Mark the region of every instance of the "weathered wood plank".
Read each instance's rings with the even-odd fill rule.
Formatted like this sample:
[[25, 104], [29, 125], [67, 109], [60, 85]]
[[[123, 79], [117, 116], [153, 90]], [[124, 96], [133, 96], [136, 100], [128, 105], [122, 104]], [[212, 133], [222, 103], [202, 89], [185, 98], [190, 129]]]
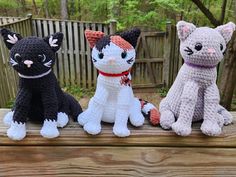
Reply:
[[81, 60], [79, 52], [80, 50], [79, 42], [80, 36], [78, 29], [78, 24], [79, 23], [75, 22], [73, 24], [73, 32], [75, 36], [74, 41], [75, 49], [74, 51], [76, 59], [75, 58], [75, 63], [76, 77], [75, 75], [76, 80], [76, 84], [79, 86], [81, 86], [81, 71], [80, 67], [81, 69], [80, 60]]
[[[68, 85], [70, 85], [70, 76], [69, 67], [68, 52], [68, 44], [67, 46], [68, 40], [67, 35], [64, 35], [62, 46], [63, 60], [63, 67], [65, 79], [65, 83], [63, 84]], [[63, 21], [59, 24], [61, 24], [61, 27], [62, 33], [67, 34], [67, 22]], [[62, 70], [59, 72], [63, 72]]]
[[[61, 48], [57, 53], [58, 59], [57, 57], [58, 67], [58, 73], [61, 73], [57, 76], [59, 76], [59, 81], [61, 86], [64, 86], [64, 77], [63, 64], [63, 60], [64, 60], [62, 56], [62, 46]], [[55, 23], [55, 26], [56, 32], [60, 32], [61, 31], [60, 24], [57, 20]], [[62, 45], [63, 47], [63, 44]]]
[[[86, 56], [86, 60], [87, 70], [86, 68], [87, 76], [88, 76], [87, 79], [87, 84], [88, 88], [91, 88], [92, 86], [92, 69], [91, 64], [92, 66], [91, 61], [91, 50], [88, 42], [86, 41], [85, 40], [86, 54], [87, 54]], [[89, 24], [85, 24], [85, 28], [88, 29], [90, 29], [90, 25]]]
[[68, 28], [67, 32], [68, 34], [68, 39], [69, 47], [68, 45], [69, 59], [69, 68], [67, 69], [70, 69], [70, 84], [73, 85], [75, 84], [75, 73], [76, 75], [75, 70], [74, 55], [74, 50], [73, 39], [76, 37], [74, 36], [78, 37], [77, 34], [75, 35], [72, 30], [72, 22], [68, 22], [67, 24]]
[[194, 124], [193, 129], [191, 136], [187, 137], [181, 137], [177, 135], [171, 131], [165, 131], [158, 127], [154, 127], [146, 122], [144, 126], [140, 128], [136, 128], [129, 126], [131, 132], [131, 136], [127, 138], [121, 138], [115, 137], [112, 133], [112, 124], [103, 124], [102, 134], [96, 136], [92, 136], [85, 133], [81, 127], [77, 122], [71, 122], [67, 127], [60, 130], [61, 134], [59, 138], [48, 140], [41, 137], [39, 132], [42, 125], [37, 125], [28, 123], [28, 135], [23, 141], [17, 142], [9, 140], [6, 134], [7, 127], [3, 125], [2, 120], [1, 120], [8, 110], [0, 109], [0, 145], [71, 145], [109, 145], [111, 146], [116, 145], [131, 146], [129, 145], [140, 146], [175, 146], [208, 147], [236, 147], [236, 112], [232, 113], [234, 117], [234, 124], [224, 127], [223, 134], [219, 137], [209, 137], [202, 134], [199, 129], [200, 125], [198, 124]]
[[236, 149], [232, 148], [225, 149], [217, 148], [182, 148], [150, 147], [87, 147], [63, 147], [57, 146], [37, 147], [1, 146], [0, 149], [1, 156], [0, 161], [0, 174], [5, 177], [10, 176], [38, 176], [95, 176], [150, 176], [220, 176], [236, 176], [236, 163], [235, 159], [236, 153]]
[[86, 43], [85, 45], [84, 27], [84, 23], [79, 23], [80, 33], [80, 45], [81, 49], [80, 47], [81, 55], [81, 69], [82, 73], [81, 71], [82, 77], [82, 85], [85, 89], [87, 86], [86, 82], [87, 83], [86, 67], [86, 63], [85, 58], [86, 60], [85, 53], [86, 53], [85, 48]]

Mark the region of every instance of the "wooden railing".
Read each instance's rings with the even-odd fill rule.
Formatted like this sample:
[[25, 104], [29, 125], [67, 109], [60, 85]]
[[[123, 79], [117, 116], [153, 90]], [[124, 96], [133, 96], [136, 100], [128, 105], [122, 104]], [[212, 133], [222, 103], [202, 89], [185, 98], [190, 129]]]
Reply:
[[[5, 46], [1, 37], [0, 42], [0, 107], [6, 106], [6, 105], [11, 99], [15, 98], [17, 91], [18, 77], [8, 62], [9, 60], [9, 51]], [[0, 26], [0, 28], [7, 28], [12, 30], [20, 34], [24, 37], [29, 36], [33, 34], [31, 26], [31, 17], [27, 17], [29, 18], [24, 18], [14, 22], [10, 22], [13, 20], [8, 20], [9, 22]]]

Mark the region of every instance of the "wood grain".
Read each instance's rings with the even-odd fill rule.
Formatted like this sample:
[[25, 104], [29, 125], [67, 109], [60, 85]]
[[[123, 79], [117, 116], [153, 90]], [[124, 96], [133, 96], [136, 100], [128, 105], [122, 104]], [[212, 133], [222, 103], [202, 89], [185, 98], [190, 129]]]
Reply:
[[[102, 132], [100, 135], [94, 136], [86, 134], [80, 125], [76, 122], [72, 122], [66, 127], [60, 130], [60, 137], [55, 139], [49, 140], [42, 137], [39, 132], [42, 125], [27, 123], [27, 137], [23, 141], [17, 142], [10, 140], [6, 135], [7, 127], [3, 124], [1, 120], [3, 117], [9, 110], [4, 109], [0, 109], [0, 145], [69, 145], [83, 145], [116, 146], [116, 145], [123, 146], [156, 146], [181, 147], [185, 146], [190, 147], [236, 147], [236, 124], [234, 124], [224, 127], [223, 134], [219, 137], [209, 137], [202, 134], [199, 129], [200, 125], [198, 124], [194, 124], [193, 129], [191, 136], [187, 137], [181, 137], [177, 135], [171, 131], [165, 131], [158, 127], [154, 127], [150, 125], [146, 122], [144, 126], [140, 128], [136, 128], [129, 126], [131, 132], [131, 136], [127, 138], [118, 138], [112, 134], [112, 124], [103, 124]], [[236, 112], [233, 112], [234, 122], [236, 121]]]
[[177, 148], [155, 147], [93, 147], [89, 146], [81, 147], [63, 147], [59, 146], [31, 147], [26, 146], [22, 147], [0, 146], [0, 152], [1, 156], [0, 161], [0, 175], [5, 177], [14, 175], [21, 176], [88, 176], [171, 176], [236, 176], [236, 162], [235, 158], [236, 154], [236, 149], [225, 149], [217, 148], [213, 149], [205, 148]]

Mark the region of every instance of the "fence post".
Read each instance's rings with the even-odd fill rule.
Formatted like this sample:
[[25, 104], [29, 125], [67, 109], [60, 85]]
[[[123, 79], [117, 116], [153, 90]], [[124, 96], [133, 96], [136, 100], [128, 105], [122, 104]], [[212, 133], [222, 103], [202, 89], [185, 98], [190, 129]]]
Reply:
[[164, 58], [163, 69], [163, 73], [164, 87], [169, 87], [170, 73], [171, 75], [170, 71], [171, 49], [171, 22], [169, 21], [167, 22], [166, 23], [166, 33], [164, 43]]
[[33, 29], [32, 18], [32, 14], [27, 14], [27, 16], [26, 16], [30, 21], [30, 25], [29, 29], [30, 31], [30, 35], [33, 35]]
[[117, 21], [115, 20], [111, 20], [110, 23], [110, 34], [112, 34], [116, 33], [117, 29]]

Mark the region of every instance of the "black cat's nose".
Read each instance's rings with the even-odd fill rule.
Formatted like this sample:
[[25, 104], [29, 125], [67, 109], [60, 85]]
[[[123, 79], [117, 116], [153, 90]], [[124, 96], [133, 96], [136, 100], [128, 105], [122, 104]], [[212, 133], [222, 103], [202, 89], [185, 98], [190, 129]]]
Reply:
[[30, 68], [33, 63], [34, 62], [30, 60], [26, 60], [23, 62], [26, 66], [27, 65], [28, 68]]

